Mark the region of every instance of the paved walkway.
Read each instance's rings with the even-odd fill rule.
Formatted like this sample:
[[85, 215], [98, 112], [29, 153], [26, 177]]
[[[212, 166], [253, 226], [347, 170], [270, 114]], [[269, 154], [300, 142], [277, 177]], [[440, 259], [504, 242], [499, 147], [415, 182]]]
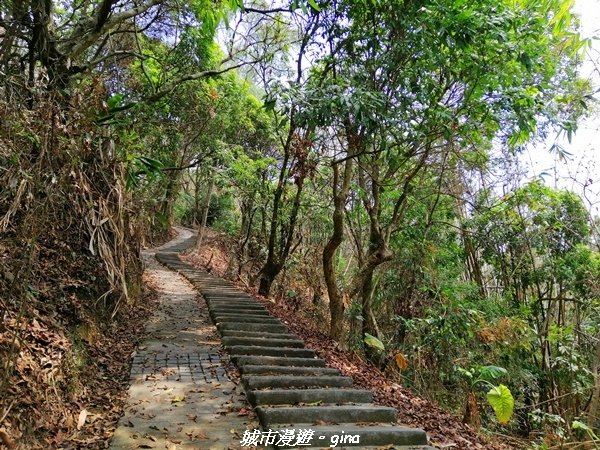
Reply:
[[111, 450], [131, 450], [149, 448], [173, 450], [240, 449], [240, 439], [246, 429], [257, 429], [259, 425], [246, 415], [246, 402], [242, 387], [230, 380], [226, 368], [227, 356], [220, 356], [220, 339], [215, 327], [211, 323], [206, 305], [193, 288], [183, 277], [159, 264], [154, 257], [155, 250], [180, 250], [185, 240], [191, 237], [193, 233], [181, 229], [179, 237], [166, 245], [143, 254], [147, 274], [157, 285], [159, 300], [159, 307], [147, 325], [147, 337], [140, 345], [133, 359], [129, 399], [110, 446]]
[[392, 408], [374, 405], [372, 391], [353, 388], [352, 378], [341, 376], [338, 370], [326, 367], [325, 361], [317, 357], [314, 351], [305, 347], [303, 342], [291, 333], [280, 320], [270, 315], [266, 308], [246, 293], [239, 290], [230, 282], [194, 268], [181, 260], [175, 251], [184, 246], [174, 246], [167, 252], [160, 252], [155, 255], [161, 263], [186, 277], [205, 299], [211, 319], [217, 324], [223, 346], [242, 374], [241, 381], [249, 401], [257, 413], [262, 430], [244, 433], [243, 442], [252, 448], [262, 447], [289, 448], [344, 448], [414, 450], [434, 450], [427, 446], [427, 436], [423, 430], [402, 426], [396, 422], [396, 410]]

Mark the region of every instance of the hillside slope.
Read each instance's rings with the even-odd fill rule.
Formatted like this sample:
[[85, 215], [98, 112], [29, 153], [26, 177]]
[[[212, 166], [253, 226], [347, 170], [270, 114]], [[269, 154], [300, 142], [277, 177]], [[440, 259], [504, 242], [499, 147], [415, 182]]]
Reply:
[[[302, 339], [308, 348], [312, 349], [332, 367], [339, 369], [342, 374], [353, 378], [354, 384], [358, 387], [373, 390], [377, 404], [395, 407], [398, 411], [398, 419], [400, 423], [425, 429], [434, 445], [444, 448], [471, 450], [475, 449], [488, 450], [505, 450], [524, 447], [526, 443], [510, 443], [484, 436], [438, 405], [434, 404], [388, 378], [373, 365], [360, 358], [356, 353], [343, 350], [340, 345], [318, 329], [315, 324], [299, 316], [294, 310], [298, 306], [283, 302], [277, 303], [258, 295], [255, 288], [250, 287], [238, 281], [238, 287], [255, 296], [271, 313], [285, 322], [289, 329]], [[207, 270], [215, 275], [226, 277], [229, 263], [226, 238], [213, 230], [206, 230], [202, 248], [182, 257], [187, 262], [202, 270]]]

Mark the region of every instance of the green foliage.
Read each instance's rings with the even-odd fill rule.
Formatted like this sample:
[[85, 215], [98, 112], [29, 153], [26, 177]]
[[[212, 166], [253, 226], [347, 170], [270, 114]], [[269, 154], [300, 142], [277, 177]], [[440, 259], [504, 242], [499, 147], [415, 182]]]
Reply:
[[[352, 158], [348, 196], [343, 201], [345, 240], [336, 251], [337, 289], [349, 291], [366, 268], [375, 267], [349, 297], [349, 339], [358, 349], [409, 355], [402, 382], [430, 390], [431, 397], [459, 406], [462, 392], [507, 378], [506, 385], [494, 386], [486, 395], [500, 423], [507, 423], [514, 407], [543, 419], [518, 426], [541, 429], [555, 410], [565, 414], [564, 424], [572, 422], [592, 385], [590, 339], [600, 328], [599, 301], [600, 256], [593, 249], [587, 212], [576, 195], [533, 182], [503, 196], [484, 188], [469, 202], [470, 181], [493, 171], [492, 147], [515, 152], [533, 137], [559, 128], [570, 140], [590, 100], [590, 83], [576, 79], [576, 65], [586, 44], [576, 33], [570, 0], [466, 1], [462, 0], [382, 1], [342, 0], [335, 2], [293, 0], [285, 13], [254, 15], [242, 0], [190, 0], [160, 5], [160, 14], [150, 21], [154, 11], [112, 29], [124, 38], [100, 40], [68, 62], [74, 68], [84, 68], [95, 52], [97, 72], [68, 85], [64, 90], [98, 86], [99, 101], [90, 108], [96, 129], [86, 131], [73, 173], [90, 168], [99, 135], [113, 137], [103, 158], [121, 163], [132, 203], [121, 210], [134, 211], [147, 234], [167, 230], [174, 219], [198, 225], [209, 202], [208, 223], [234, 237], [240, 276], [257, 273], [269, 256], [295, 280], [300, 278], [316, 293], [324, 291], [320, 252], [331, 234], [333, 162], [341, 169], [346, 158]], [[53, 12], [63, 25], [46, 42], [68, 48], [85, 16], [94, 17], [96, 1], [73, 8], [60, 1]], [[58, 58], [25, 55], [26, 41], [13, 53], [7, 51], [8, 80], [29, 60], [41, 79], [61, 70], [45, 66]], [[232, 18], [251, 35], [240, 37], [225, 49], [216, 38], [234, 32], [227, 29]], [[245, 73], [219, 73], [223, 59], [232, 65], [251, 57], [254, 63]], [[25, 127], [15, 135], [30, 147], [41, 146], [43, 133], [32, 133]], [[299, 75], [291, 56], [300, 47], [311, 64]], [[286, 298], [300, 304], [304, 289], [285, 285]], [[33, 91], [24, 71], [21, 81], [24, 99]], [[18, 82], [0, 85], [10, 98]], [[0, 15], [9, 17], [10, 10], [0, 5]], [[371, 321], [383, 332], [375, 338]], [[248, 79], [262, 82], [264, 93]], [[569, 156], [558, 147], [553, 150], [561, 157]], [[32, 27], [26, 25], [18, 32], [27, 34]], [[530, 411], [539, 402], [540, 414]]]
[[235, 235], [239, 229], [239, 223], [233, 198], [231, 194], [226, 193], [214, 196], [214, 197], [209, 210], [207, 223], [216, 229], [225, 232], [230, 235]]
[[496, 417], [500, 424], [505, 425], [508, 423], [513, 414], [514, 408], [514, 399], [509, 389], [505, 385], [501, 384], [498, 386], [494, 386], [487, 392], [486, 397], [488, 401], [494, 410]]
[[463, 368], [457, 368], [458, 371], [467, 377], [471, 381], [471, 385], [474, 386], [478, 383], [483, 382], [491, 383], [491, 382], [500, 378], [508, 373], [506, 369], [502, 367], [491, 365], [476, 367], [470, 370], [467, 370]]
[[502, 384], [496, 386], [491, 382], [495, 381], [508, 374], [508, 371], [502, 367], [491, 365], [485, 366], [478, 366], [469, 370], [459, 367], [456, 370], [463, 375], [469, 380], [470, 389], [473, 390], [480, 385], [491, 387], [486, 395], [486, 399], [494, 411], [498, 422], [502, 425], [506, 425], [509, 421], [513, 414], [514, 408], [514, 399], [509, 388]]
[[368, 333], [365, 333], [364, 339], [364, 343], [370, 347], [383, 351], [385, 350], [385, 347], [383, 343], [377, 338]]
[[591, 428], [582, 422], [575, 420], [574, 420], [571, 425], [572, 429], [575, 430], [581, 430], [583, 431], [591, 438], [594, 443], [596, 443], [600, 442], [600, 437], [597, 436]]

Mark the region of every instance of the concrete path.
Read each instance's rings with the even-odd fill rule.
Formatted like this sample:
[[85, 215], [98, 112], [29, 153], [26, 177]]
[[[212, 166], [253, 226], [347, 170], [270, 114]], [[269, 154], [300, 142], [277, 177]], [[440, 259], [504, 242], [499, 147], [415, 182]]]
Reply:
[[182, 229], [178, 238], [159, 248], [143, 253], [147, 273], [154, 281], [158, 289], [159, 307], [147, 325], [147, 337], [140, 345], [133, 359], [128, 403], [110, 445], [111, 450], [159, 449], [180, 450], [241, 449], [240, 440], [245, 430], [258, 428], [258, 424], [245, 415], [247, 407], [242, 387], [231, 381], [228, 375], [227, 357], [222, 355], [218, 333], [211, 322], [206, 304], [189, 283], [183, 277], [159, 264], [154, 257], [155, 251], [180, 251], [189, 246], [192, 233]]

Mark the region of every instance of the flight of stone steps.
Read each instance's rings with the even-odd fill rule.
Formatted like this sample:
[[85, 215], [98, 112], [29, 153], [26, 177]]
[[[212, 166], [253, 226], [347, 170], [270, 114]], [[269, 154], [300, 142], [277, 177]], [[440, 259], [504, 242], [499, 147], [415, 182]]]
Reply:
[[[196, 269], [180, 260], [177, 254], [194, 243], [193, 236], [189, 240], [167, 248], [156, 254], [158, 261], [187, 278], [206, 300], [211, 318], [222, 336], [223, 346], [239, 370], [248, 401], [254, 407], [263, 429], [285, 434], [285, 430], [312, 430], [313, 434], [310, 447], [302, 444], [302, 448], [327, 448], [337, 441], [336, 448], [357, 447], [363, 448], [428, 449], [426, 435], [423, 430], [396, 425], [396, 412], [394, 408], [374, 405], [371, 391], [353, 388], [352, 379], [341, 375], [337, 369], [327, 368], [324, 360], [317, 358], [313, 350], [305, 348], [303, 342], [289, 332], [283, 323], [272, 315], [255, 299], [234, 287], [232, 283]], [[298, 448], [294, 446], [279, 445], [273, 448]]]

